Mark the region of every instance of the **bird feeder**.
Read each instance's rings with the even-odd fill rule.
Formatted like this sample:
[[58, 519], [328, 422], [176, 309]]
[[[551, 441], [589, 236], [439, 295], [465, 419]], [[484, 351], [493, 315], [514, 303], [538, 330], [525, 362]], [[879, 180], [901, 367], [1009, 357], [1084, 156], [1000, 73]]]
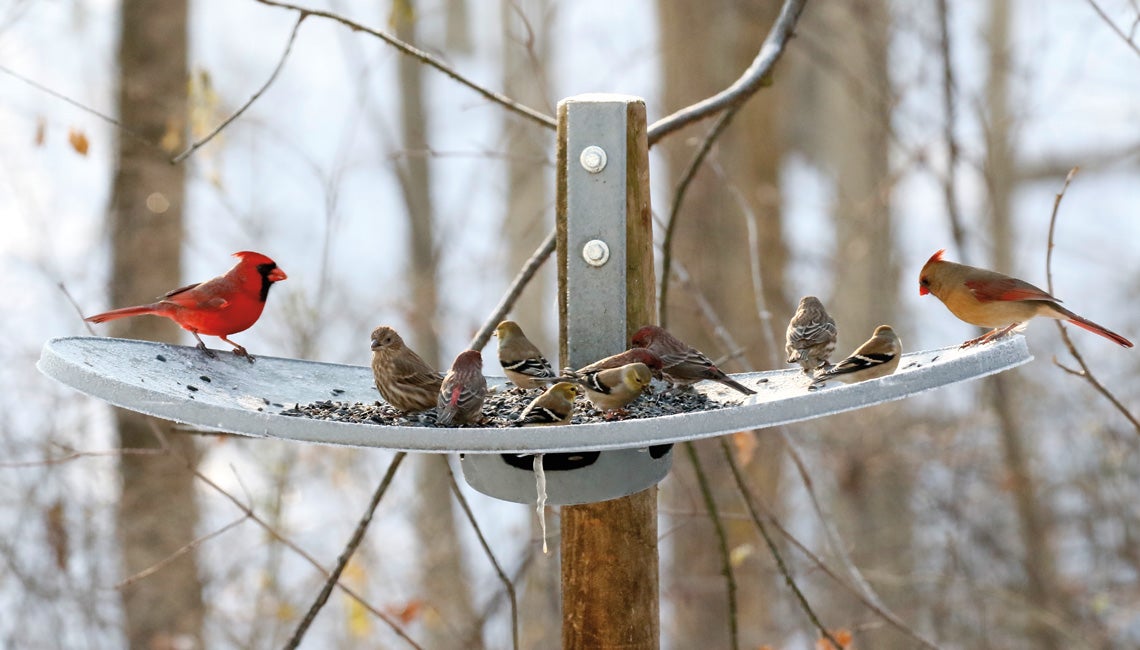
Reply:
[[[192, 347], [109, 338], [73, 337], [50, 340], [44, 347], [38, 366], [42, 372], [76, 389], [120, 407], [204, 429], [306, 442], [461, 455], [463, 474], [470, 485], [484, 493], [508, 501], [534, 503], [535, 483], [530, 462], [519, 457], [544, 453], [549, 503], [586, 505], [638, 493], [657, 484], [670, 471], [672, 443], [812, 419], [903, 398], [949, 384], [977, 378], [1015, 367], [1031, 359], [1022, 336], [1014, 336], [970, 349], [947, 348], [906, 354], [894, 375], [858, 384], [809, 390], [807, 377], [797, 369], [732, 375], [758, 394], [746, 397], [709, 381], [697, 386], [715, 408], [661, 417], [539, 428], [388, 426], [292, 417], [282, 413], [292, 406], [320, 401], [373, 402], [378, 399], [370, 367], [259, 356], [254, 366], [227, 353], [211, 359]], [[558, 189], [558, 240], [561, 365], [577, 367], [627, 348], [629, 332], [652, 321], [653, 277], [644, 101], [628, 96], [586, 95], [565, 100], [559, 104]], [[567, 595], [567, 577], [592, 571], [580, 556], [567, 550], [572, 507], [563, 514], [563, 601], [597, 611], [576, 612], [577, 625], [595, 625], [591, 633], [600, 634], [599, 618], [613, 622], [617, 605], [600, 597], [605, 590], [620, 592], [622, 579], [632, 587], [650, 583], [644, 608], [624, 601], [622, 610], [652, 619], [656, 614], [656, 556], [619, 580], [608, 572], [591, 595]], [[647, 529], [655, 532], [655, 498], [644, 516]], [[657, 629], [655, 620], [641, 645], [654, 646]], [[606, 545], [596, 544], [623, 561], [608, 539]], [[575, 638], [564, 620], [564, 644]], [[502, 388], [506, 380], [490, 377], [489, 385]], [[606, 526], [593, 526], [588, 534], [605, 534]], [[633, 630], [649, 622], [625, 621]], [[655, 549], [656, 534], [647, 536]]]

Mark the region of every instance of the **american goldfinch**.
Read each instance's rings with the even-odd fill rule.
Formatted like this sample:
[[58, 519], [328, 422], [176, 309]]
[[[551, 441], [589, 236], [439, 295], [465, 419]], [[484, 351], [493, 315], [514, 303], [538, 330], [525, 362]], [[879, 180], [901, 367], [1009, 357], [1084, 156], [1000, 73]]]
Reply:
[[829, 369], [816, 375], [811, 384], [813, 386], [833, 379], [848, 384], [890, 375], [896, 370], [902, 355], [902, 346], [899, 338], [889, 325], [880, 325], [875, 330], [873, 336], [848, 357]]
[[573, 412], [574, 401], [578, 394], [579, 388], [576, 384], [568, 382], [559, 382], [548, 388], [528, 405], [513, 424], [513, 426], [539, 426], [562, 425], [569, 423]]
[[405, 344], [401, 337], [391, 327], [379, 326], [371, 333], [372, 365], [376, 386], [384, 399], [395, 408], [408, 413], [423, 411], [436, 406], [443, 377]]
[[827, 312], [820, 300], [814, 296], [804, 296], [800, 301], [797, 310], [790, 321], [786, 333], [786, 345], [787, 363], [800, 363], [805, 374], [811, 373], [822, 366], [826, 366], [831, 355], [834, 351], [837, 339], [837, 329], [835, 321]]
[[498, 324], [495, 331], [498, 338], [498, 358], [507, 378], [518, 387], [526, 389], [540, 388], [545, 384], [541, 380], [556, 377], [547, 359], [525, 335], [517, 323], [509, 320], [504, 320]]
[[246, 330], [258, 320], [265, 306], [269, 290], [275, 282], [287, 279], [285, 272], [270, 258], [257, 252], [243, 251], [233, 254], [240, 260], [224, 274], [203, 282], [172, 290], [154, 303], [117, 309], [85, 318], [87, 322], [99, 323], [139, 315], [155, 315], [171, 319], [194, 336], [198, 343], [197, 347], [210, 357], [216, 356], [205, 345], [199, 334], [215, 336], [234, 347], [233, 354], [255, 361], [244, 347], [229, 340], [226, 336]]
[[1104, 337], [1124, 347], [1134, 347], [1128, 339], [1070, 311], [1059, 304], [1060, 300], [1032, 284], [1000, 273], [943, 260], [944, 249], [936, 252], [926, 263], [920, 273], [920, 295], [934, 294], [957, 317], [963, 321], [977, 326], [994, 328], [990, 333], [964, 343], [963, 347], [987, 341], [1006, 334], [1019, 325], [1035, 317], [1043, 317], [1063, 320]]
[[663, 377], [678, 387], [685, 387], [704, 379], [712, 380], [732, 388], [746, 395], [752, 395], [756, 392], [732, 379], [716, 367], [710, 359], [699, 351], [676, 338], [666, 330], [658, 326], [650, 325], [641, 328], [633, 335], [632, 342], [633, 347], [644, 347], [661, 359]]
[[638, 362], [629, 364], [616, 368], [609, 368], [587, 373], [582, 378], [581, 383], [585, 390], [587, 397], [596, 408], [608, 412], [622, 409], [638, 397], [650, 383], [652, 378], [651, 372], [645, 364]]
[[458, 354], [449, 371], [443, 379], [437, 400], [438, 412], [437, 424], [444, 426], [455, 426], [474, 423], [482, 418], [482, 408], [487, 391], [487, 382], [482, 373], [482, 357], [479, 351], [470, 349]]

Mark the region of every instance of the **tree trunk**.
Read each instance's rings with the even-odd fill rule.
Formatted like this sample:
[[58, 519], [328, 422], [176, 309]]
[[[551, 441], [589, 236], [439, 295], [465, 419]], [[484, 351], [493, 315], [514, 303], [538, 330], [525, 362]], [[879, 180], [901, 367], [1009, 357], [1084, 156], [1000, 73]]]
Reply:
[[[758, 256], [763, 282], [763, 300], [777, 322], [791, 317], [784, 286], [788, 252], [782, 233], [782, 200], [778, 183], [784, 148], [778, 125], [783, 88], [778, 84], [748, 101], [722, 136], [710, 156], [728, 176], [724, 179], [706, 164], [693, 181], [679, 213], [673, 255], [689, 270], [695, 288], [707, 298], [743, 350], [744, 360], [724, 363], [727, 371], [771, 367], [782, 350], [771, 347], [763, 327], [758, 325], [751, 273], [752, 255]], [[744, 3], [720, 0], [709, 3], [658, 2], [663, 50], [663, 113], [712, 95], [732, 82], [752, 61], [778, 10], [779, 2]], [[730, 647], [727, 593], [721, 558], [708, 550], [716, 545], [711, 522], [696, 513], [704, 511], [689, 461], [679, 455], [671, 476], [661, 487], [668, 508], [683, 513], [668, 538], [669, 570], [664, 573], [666, 597], [672, 602], [672, 613], [663, 623], [663, 633], [674, 647]], [[774, 639], [769, 605], [778, 595], [772, 560], [764, 553], [742, 553], [735, 556], [740, 647], [758, 647]], [[715, 358], [731, 353], [713, 336], [709, 321], [695, 307], [697, 301], [674, 281], [662, 317], [676, 335]], [[775, 436], [760, 436], [746, 471], [765, 502], [777, 504], [782, 459]], [[691, 139], [703, 139], [712, 123], [705, 121], [659, 144], [669, 166], [668, 186], [673, 188], [697, 149]], [[736, 490], [715, 443], [697, 443], [718, 504], [738, 503]], [[730, 550], [758, 546], [756, 530], [749, 522], [725, 520]], [[732, 190], [738, 190], [758, 220], [759, 250], [750, 250], [747, 224]]]
[[[427, 361], [437, 367], [441, 365], [439, 345], [435, 322], [438, 304], [437, 281], [437, 261], [433, 231], [434, 209], [432, 199], [428, 133], [430, 128], [422, 76], [424, 65], [411, 57], [401, 56], [397, 60], [401, 107], [401, 130], [404, 149], [412, 154], [404, 157], [399, 172], [407, 213], [409, 232], [407, 282], [410, 289], [407, 318], [409, 329], [406, 337], [412, 347]], [[431, 648], [461, 647], [470, 641], [466, 636], [476, 616], [464, 570], [463, 554], [457, 551], [460, 539], [455, 521], [450, 486], [444, 466], [448, 457], [421, 453], [415, 457], [416, 493], [414, 524], [420, 544], [416, 559], [419, 564], [420, 589], [431, 610], [424, 618], [424, 646]], [[416, 43], [416, 24], [418, 17], [414, 0], [395, 0], [392, 11], [392, 22], [397, 36], [407, 42]]]
[[[119, 153], [112, 191], [111, 229], [112, 245], [111, 304], [121, 306], [147, 302], [181, 284], [180, 254], [185, 167], [169, 164], [168, 154], [136, 138], [124, 136], [118, 141]], [[197, 452], [192, 437], [175, 433], [169, 423], [126, 411], [116, 411], [122, 448], [155, 448], [160, 444], [153, 430], [158, 429], [171, 445], [171, 456], [121, 456], [122, 491], [117, 518], [124, 573], [130, 576], [167, 558], [195, 537], [198, 515], [193, 478], [185, 463], [196, 464]], [[119, 117], [125, 127], [150, 142], [160, 142], [168, 131], [183, 133], [187, 100], [187, 3], [183, 0], [156, 3], [145, 0], [124, 0], [121, 10]], [[128, 645], [135, 649], [201, 647], [204, 611], [195, 553], [186, 553], [163, 568], [157, 575], [135, 582], [121, 592]], [[115, 336], [175, 342], [178, 329], [167, 319], [135, 318], [116, 321], [111, 329]]]

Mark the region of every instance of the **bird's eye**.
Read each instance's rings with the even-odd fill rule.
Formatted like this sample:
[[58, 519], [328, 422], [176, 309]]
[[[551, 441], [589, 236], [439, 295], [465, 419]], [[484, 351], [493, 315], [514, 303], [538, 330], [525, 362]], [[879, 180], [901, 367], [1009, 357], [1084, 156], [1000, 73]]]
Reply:
[[920, 284], [924, 286], [929, 286], [930, 282], [928, 278], [924, 276], [920, 278]]

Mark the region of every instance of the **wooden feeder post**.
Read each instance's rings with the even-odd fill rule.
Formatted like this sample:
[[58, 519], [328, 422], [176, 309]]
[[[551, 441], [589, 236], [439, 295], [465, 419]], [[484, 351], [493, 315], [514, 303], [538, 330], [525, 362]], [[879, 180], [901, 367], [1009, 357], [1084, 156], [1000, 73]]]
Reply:
[[[561, 365], [577, 367], [625, 349], [634, 330], [654, 321], [655, 281], [652, 242], [646, 114], [644, 100], [631, 96], [591, 94], [567, 98], [558, 105], [557, 171], [557, 205], [560, 348]], [[657, 486], [628, 496], [595, 503], [563, 506], [561, 513], [562, 648], [597, 648], [658, 649], [660, 629], [657, 529]]]

